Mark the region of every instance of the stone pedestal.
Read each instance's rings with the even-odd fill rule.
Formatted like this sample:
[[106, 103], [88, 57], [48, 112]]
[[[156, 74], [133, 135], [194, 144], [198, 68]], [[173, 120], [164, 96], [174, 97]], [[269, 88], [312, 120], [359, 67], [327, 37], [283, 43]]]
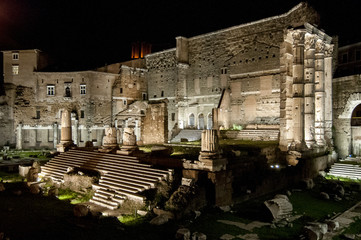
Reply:
[[126, 155], [133, 155], [139, 153], [140, 151], [136, 143], [136, 136], [135, 136], [133, 128], [126, 128], [124, 129], [123, 138], [123, 144], [121, 148], [121, 149], [116, 152], [117, 154]]
[[64, 110], [62, 113], [61, 120], [61, 138], [60, 142], [57, 146], [57, 151], [59, 152], [63, 152], [67, 151], [70, 147], [74, 146], [72, 139], [72, 135], [71, 118], [70, 112], [68, 110]]
[[204, 130], [202, 133], [202, 139], [201, 150], [198, 161], [191, 162], [187, 160], [183, 162], [183, 167], [187, 169], [195, 169], [213, 172], [221, 171], [222, 170], [226, 170], [227, 159], [221, 157], [219, 153], [219, 149], [218, 138], [217, 130], [211, 129], [213, 130]]
[[101, 152], [115, 152], [118, 148], [117, 139], [116, 128], [114, 127], [110, 127], [105, 129], [105, 135], [103, 138], [103, 144], [101, 148], [101, 149], [98, 150]]

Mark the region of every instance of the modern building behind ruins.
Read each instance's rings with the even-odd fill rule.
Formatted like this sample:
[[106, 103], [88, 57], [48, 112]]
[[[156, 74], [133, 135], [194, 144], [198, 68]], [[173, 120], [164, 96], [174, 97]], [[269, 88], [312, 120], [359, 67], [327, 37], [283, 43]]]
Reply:
[[124, 127], [131, 126], [135, 128], [138, 140], [144, 143], [169, 142], [181, 129], [232, 128], [236, 126], [266, 135], [268, 130], [279, 130], [279, 144], [282, 151], [318, 148], [324, 149], [328, 146], [332, 146], [332, 98], [333, 52], [332, 38], [316, 27], [319, 21], [318, 13], [305, 3], [301, 3], [285, 14], [189, 38], [177, 36], [175, 48], [146, 55], [144, 59], [138, 59], [127, 62], [110, 65], [94, 70], [74, 72], [48, 72], [40, 50], [4, 51], [4, 73], [7, 105], [2, 106], [9, 114], [9, 119], [2, 118], [3, 126], [8, 123], [7, 140], [19, 148], [54, 148], [59, 139], [60, 112], [67, 107], [72, 113], [73, 139], [81, 147], [88, 141], [100, 146], [105, 126], [114, 125], [119, 129], [119, 137]]

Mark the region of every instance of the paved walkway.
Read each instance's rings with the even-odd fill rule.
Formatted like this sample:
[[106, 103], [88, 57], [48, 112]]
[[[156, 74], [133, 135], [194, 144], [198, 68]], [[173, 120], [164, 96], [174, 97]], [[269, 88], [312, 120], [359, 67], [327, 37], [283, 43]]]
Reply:
[[346, 228], [352, 223], [355, 221], [355, 218], [361, 218], [361, 201], [360, 201], [352, 207], [339, 215], [336, 216], [332, 219], [335, 221], [339, 222], [339, 229], [334, 232], [330, 233], [329, 232], [325, 234], [323, 239], [326, 240], [330, 239], [331, 240], [333, 237], [338, 235]]

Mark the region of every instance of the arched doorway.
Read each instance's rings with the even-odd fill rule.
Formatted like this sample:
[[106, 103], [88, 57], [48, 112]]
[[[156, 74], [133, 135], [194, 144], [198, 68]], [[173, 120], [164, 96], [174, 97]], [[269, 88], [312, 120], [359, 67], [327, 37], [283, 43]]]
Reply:
[[204, 129], [205, 125], [204, 119], [204, 115], [202, 113], [198, 115], [198, 129]]
[[195, 125], [195, 120], [194, 115], [192, 112], [189, 116], [188, 123], [188, 127], [193, 128]]
[[358, 104], [354, 109], [351, 116], [351, 130], [352, 150], [352, 154], [358, 156], [360, 156], [361, 154], [361, 104]]

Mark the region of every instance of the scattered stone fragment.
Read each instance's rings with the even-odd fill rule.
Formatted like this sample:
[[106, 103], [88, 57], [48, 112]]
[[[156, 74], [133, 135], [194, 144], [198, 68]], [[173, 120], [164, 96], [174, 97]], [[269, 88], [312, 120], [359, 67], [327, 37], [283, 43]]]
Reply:
[[323, 237], [323, 235], [317, 227], [313, 226], [305, 226], [304, 229], [305, 235], [307, 239], [312, 240], [321, 240]]
[[231, 210], [230, 206], [220, 206], [219, 208], [224, 212], [229, 212]]
[[292, 213], [293, 207], [288, 198], [286, 195], [276, 195], [274, 199], [268, 200], [264, 202], [265, 206], [268, 208], [272, 215], [275, 220], [279, 220], [287, 217], [291, 215], [292, 215]]
[[325, 200], [329, 200], [330, 198], [328, 194], [324, 192], [321, 192], [320, 194], [321, 198]]
[[31, 184], [29, 187], [30, 193], [35, 194], [39, 194], [41, 192], [41, 188], [40, 187], [38, 184]]
[[253, 234], [238, 235], [237, 238], [239, 238], [247, 240], [259, 240], [259, 238], [257, 234], [251, 233]]
[[145, 216], [148, 212], [143, 210], [137, 210], [137, 214], [141, 216]]
[[79, 217], [84, 217], [88, 215], [89, 213], [89, 209], [86, 205], [78, 204], [74, 206], [73, 210], [74, 216]]
[[190, 230], [186, 228], [181, 228], [179, 229], [178, 229], [175, 237], [176, 239], [185, 240], [189, 240], [190, 238]]
[[344, 186], [338, 185], [337, 185], [335, 189], [335, 192], [339, 197], [343, 197], [345, 195], [345, 191], [343, 187]]
[[327, 224], [328, 228], [328, 232], [332, 232], [338, 229], [339, 227], [339, 222], [338, 222], [334, 220], [326, 220], [325, 223]]
[[343, 238], [348, 240], [352, 240], [356, 239], [356, 235], [354, 234], [343, 234]]
[[169, 219], [174, 219], [174, 214], [172, 212], [163, 210], [158, 208], [153, 208], [153, 212], [158, 216], [162, 215], [168, 218]]
[[196, 210], [194, 211], [195, 215], [194, 219], [197, 219], [201, 214], [201, 212]]
[[192, 240], [206, 240], [207, 238], [205, 234], [198, 232], [194, 232], [192, 235]]
[[235, 236], [229, 234], [225, 234], [221, 236], [220, 239], [223, 240], [231, 240], [235, 238]]
[[54, 197], [58, 196], [58, 192], [59, 192], [57, 188], [53, 186], [49, 189], [48, 193], [48, 197]]
[[161, 225], [165, 224], [169, 220], [168, 216], [164, 215], [160, 215], [156, 217], [151, 220], [150, 223], [152, 225]]
[[315, 185], [313, 179], [309, 178], [305, 178], [307, 179], [303, 179], [301, 182], [301, 186], [305, 189], [313, 189]]

